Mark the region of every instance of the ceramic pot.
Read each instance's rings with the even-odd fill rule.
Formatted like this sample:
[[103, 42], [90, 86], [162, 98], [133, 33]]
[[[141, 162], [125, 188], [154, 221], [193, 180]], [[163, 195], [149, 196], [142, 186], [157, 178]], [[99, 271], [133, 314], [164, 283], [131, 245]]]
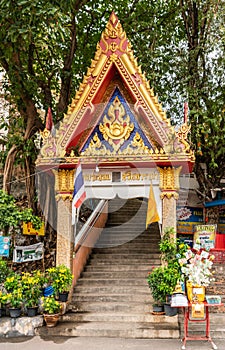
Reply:
[[59, 301], [64, 302], [66, 302], [68, 300], [68, 296], [69, 292], [62, 292], [64, 293], [59, 293]]
[[9, 314], [11, 318], [15, 318], [20, 317], [22, 312], [21, 308], [9, 308]]
[[33, 317], [37, 315], [38, 311], [38, 306], [34, 306], [36, 307], [27, 307], [27, 316], [29, 317]]
[[164, 305], [153, 305], [153, 313], [156, 314], [160, 314], [164, 313]]
[[56, 325], [58, 322], [59, 318], [59, 314], [44, 314], [44, 319], [47, 327], [52, 327], [56, 326]]
[[164, 306], [165, 315], [168, 316], [173, 316], [177, 315], [177, 311], [178, 312], [176, 307], [170, 307], [172, 306], [168, 303], [165, 303]]

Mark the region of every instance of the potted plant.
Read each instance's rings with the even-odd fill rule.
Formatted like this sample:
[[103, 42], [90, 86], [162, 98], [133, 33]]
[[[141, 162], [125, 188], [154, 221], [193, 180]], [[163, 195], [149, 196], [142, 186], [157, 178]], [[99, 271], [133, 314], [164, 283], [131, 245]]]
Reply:
[[39, 283], [39, 278], [28, 273], [24, 273], [22, 276], [21, 281], [21, 285], [23, 293], [24, 300], [24, 304], [27, 312], [27, 315], [31, 317], [36, 315], [38, 310], [39, 299], [41, 294], [41, 291]]
[[16, 289], [20, 286], [21, 278], [21, 276], [20, 275], [16, 273], [11, 273], [13, 274], [7, 277], [6, 278], [4, 282], [4, 286], [7, 291], [10, 292]]
[[43, 295], [46, 297], [57, 294], [56, 293], [55, 289], [54, 291], [53, 283], [57, 278], [57, 271], [56, 267], [51, 267], [46, 270], [44, 275], [45, 277], [45, 283], [43, 291]]
[[22, 308], [23, 298], [22, 290], [21, 288], [17, 288], [7, 295], [9, 303], [9, 311], [10, 317], [15, 318], [20, 316], [22, 312]]
[[38, 285], [39, 285], [41, 290], [43, 291], [43, 289], [49, 285], [49, 280], [47, 274], [44, 272], [39, 270], [35, 270], [32, 272], [32, 276], [37, 279]]
[[52, 296], [44, 297], [42, 298], [43, 302], [43, 313], [45, 322], [47, 327], [54, 327], [57, 323], [59, 319], [60, 305], [60, 303], [51, 295]]
[[5, 280], [8, 276], [9, 275], [11, 270], [9, 268], [7, 265], [7, 262], [1, 259], [0, 260], [0, 284], [5, 282]]
[[181, 277], [179, 271], [174, 267], [165, 266], [161, 266], [159, 267], [153, 268], [153, 270], [148, 274], [147, 281], [152, 294], [155, 304], [153, 305], [155, 310], [155, 305], [159, 306], [165, 304], [167, 300], [167, 296], [172, 294], [176, 286], [178, 281]]
[[1, 291], [0, 292], [0, 316], [5, 316], [6, 314], [6, 306], [9, 302], [8, 297], [8, 293]]
[[173, 227], [169, 227], [165, 229], [159, 245], [162, 261], [162, 266], [154, 268], [149, 274], [147, 278], [147, 281], [151, 290], [152, 294], [154, 300], [156, 305], [164, 304], [164, 309], [167, 314], [172, 315], [177, 313], [177, 310], [174, 308], [171, 309], [169, 300], [168, 299], [174, 291], [176, 286], [178, 282], [182, 280], [181, 270], [179, 262], [178, 263], [179, 256], [177, 255], [179, 251], [186, 251], [187, 248], [183, 243], [181, 247], [179, 240], [175, 239], [175, 231]]
[[73, 276], [69, 268], [64, 265], [60, 265], [56, 267], [52, 284], [53, 287], [55, 292], [58, 296], [59, 300], [64, 302], [67, 301], [68, 295], [69, 292], [72, 286], [72, 282]]

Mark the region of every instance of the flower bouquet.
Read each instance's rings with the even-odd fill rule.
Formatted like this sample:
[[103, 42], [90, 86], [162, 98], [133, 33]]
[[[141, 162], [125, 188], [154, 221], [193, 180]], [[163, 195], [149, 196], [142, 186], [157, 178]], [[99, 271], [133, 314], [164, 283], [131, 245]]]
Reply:
[[210, 253], [202, 249], [198, 251], [189, 249], [184, 253], [184, 257], [181, 257], [178, 261], [181, 267], [182, 274], [186, 277], [187, 281], [187, 289], [189, 301], [193, 299], [193, 295], [195, 294], [199, 301], [204, 301], [205, 295], [205, 287], [209, 286], [212, 280], [214, 280], [213, 275], [212, 269], [214, 256], [209, 254]]
[[182, 272], [193, 285], [200, 285], [205, 287], [209, 286], [210, 282], [214, 280], [212, 277], [213, 274], [211, 270], [212, 268], [214, 256], [209, 254], [210, 253], [204, 250], [194, 251], [193, 251], [189, 249], [185, 254], [184, 258], [179, 259], [179, 262], [181, 266], [181, 270]]

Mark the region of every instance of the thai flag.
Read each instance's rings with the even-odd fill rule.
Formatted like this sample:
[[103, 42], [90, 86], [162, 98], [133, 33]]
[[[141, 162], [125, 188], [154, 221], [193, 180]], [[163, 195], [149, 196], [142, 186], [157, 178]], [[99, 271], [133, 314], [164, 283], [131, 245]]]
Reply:
[[74, 180], [74, 188], [72, 204], [72, 225], [74, 225], [76, 221], [76, 209], [79, 208], [84, 201], [86, 197], [86, 194], [85, 190], [83, 177], [81, 164], [79, 160], [75, 175]]

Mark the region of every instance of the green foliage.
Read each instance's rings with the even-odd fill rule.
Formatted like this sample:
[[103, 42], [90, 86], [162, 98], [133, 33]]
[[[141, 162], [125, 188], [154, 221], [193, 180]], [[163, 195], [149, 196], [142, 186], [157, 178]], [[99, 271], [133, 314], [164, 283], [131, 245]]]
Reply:
[[15, 308], [21, 307], [23, 302], [23, 298], [22, 289], [20, 288], [16, 288], [18, 289], [14, 289], [12, 292], [8, 293], [8, 302], [10, 303], [10, 307]]
[[[224, 43], [224, 0], [179, 1], [175, 0], [161, 1], [132, 1], [84, 0], [70, 0], [65, 2], [37, 0], [0, 0], [0, 65], [7, 73], [4, 88], [12, 103], [14, 103], [19, 114], [12, 113], [9, 118], [10, 125], [8, 138], [7, 151], [16, 144], [19, 150], [15, 163], [28, 155], [35, 159], [34, 134], [43, 124], [48, 105], [52, 107], [55, 123], [61, 119], [93, 57], [96, 45], [112, 10], [118, 15], [142, 67], [156, 92], [173, 123], [182, 123], [184, 101], [188, 100], [190, 111], [189, 118], [192, 125], [192, 144], [197, 156], [197, 163], [207, 163], [210, 180], [209, 186], [217, 185], [224, 173], [225, 167], [224, 110], [224, 68], [225, 64]], [[30, 128], [27, 134], [28, 124]]]
[[11, 272], [13, 273], [10, 276], [6, 277], [4, 284], [5, 289], [9, 292], [14, 291], [12, 290], [17, 290], [20, 286], [21, 288], [21, 276], [19, 274]]
[[166, 296], [172, 294], [178, 282], [182, 280], [181, 269], [180, 264], [178, 260], [184, 255], [188, 248], [187, 244], [180, 243], [179, 239], [175, 239], [175, 230], [173, 227], [165, 228], [163, 235], [159, 244], [159, 246], [164, 266], [156, 267], [148, 274], [147, 281], [151, 290], [154, 301], [157, 303], [166, 301]]
[[162, 266], [158, 267], [156, 267], [152, 269], [152, 271], [148, 274], [147, 281], [152, 294], [152, 296], [154, 300], [157, 304], [160, 303], [166, 302], [166, 298], [167, 296], [172, 294], [178, 281], [180, 278], [180, 274], [178, 270], [174, 267]]
[[70, 291], [70, 290], [72, 286], [72, 282], [73, 276], [69, 268], [64, 265], [59, 265], [59, 266], [47, 269], [46, 271], [47, 277], [48, 275], [49, 282], [52, 286], [54, 288], [55, 294], [65, 292]]
[[164, 229], [163, 237], [162, 235], [159, 245], [159, 247], [161, 254], [162, 261], [168, 266], [176, 267], [178, 270], [180, 265], [178, 261], [181, 255], [183, 256], [183, 255], [188, 249], [188, 245], [180, 242], [180, 240], [176, 238], [176, 233], [174, 228], [172, 227], [168, 227]]
[[42, 298], [43, 302], [43, 307], [44, 313], [49, 314], [55, 314], [59, 312], [60, 310], [60, 303], [56, 300], [55, 300], [54, 296], [50, 296], [48, 297], [44, 297]]
[[35, 229], [39, 229], [41, 226], [42, 222], [40, 218], [32, 214], [32, 209], [28, 208], [26, 208], [22, 210], [16, 205], [15, 200], [12, 196], [5, 193], [4, 191], [0, 190], [0, 230], [6, 231], [9, 227], [17, 228], [21, 226], [22, 221], [27, 222], [32, 222], [33, 226]]
[[1, 259], [0, 260], [0, 284], [4, 282], [7, 277], [10, 273], [10, 270], [8, 266], [6, 261]]
[[0, 307], [7, 304], [9, 301], [8, 297], [8, 293], [4, 292], [3, 293], [0, 289]]
[[24, 302], [27, 307], [33, 307], [38, 306], [39, 299], [41, 294], [41, 291], [40, 280], [36, 274], [24, 273], [23, 272], [21, 279], [21, 286], [23, 293], [23, 298]]
[[[69, 290], [72, 285], [72, 276], [71, 272], [67, 267], [63, 265], [59, 265], [58, 267], [50, 268], [44, 272], [39, 271], [41, 270], [36, 270], [31, 273], [26, 272], [21, 274], [14, 273], [10, 268], [7, 272], [7, 277], [4, 279], [3, 284], [5, 292], [0, 291], [0, 304], [5, 304], [10, 303], [10, 307], [18, 307], [23, 304], [27, 307], [34, 307], [39, 305], [39, 301], [41, 296], [42, 288], [50, 284], [54, 286], [56, 293]], [[59, 312], [60, 308], [60, 303], [56, 301], [54, 296], [42, 298], [43, 304], [43, 308], [45, 313], [53, 314]], [[5, 264], [0, 264], [3, 268], [5, 271]]]

